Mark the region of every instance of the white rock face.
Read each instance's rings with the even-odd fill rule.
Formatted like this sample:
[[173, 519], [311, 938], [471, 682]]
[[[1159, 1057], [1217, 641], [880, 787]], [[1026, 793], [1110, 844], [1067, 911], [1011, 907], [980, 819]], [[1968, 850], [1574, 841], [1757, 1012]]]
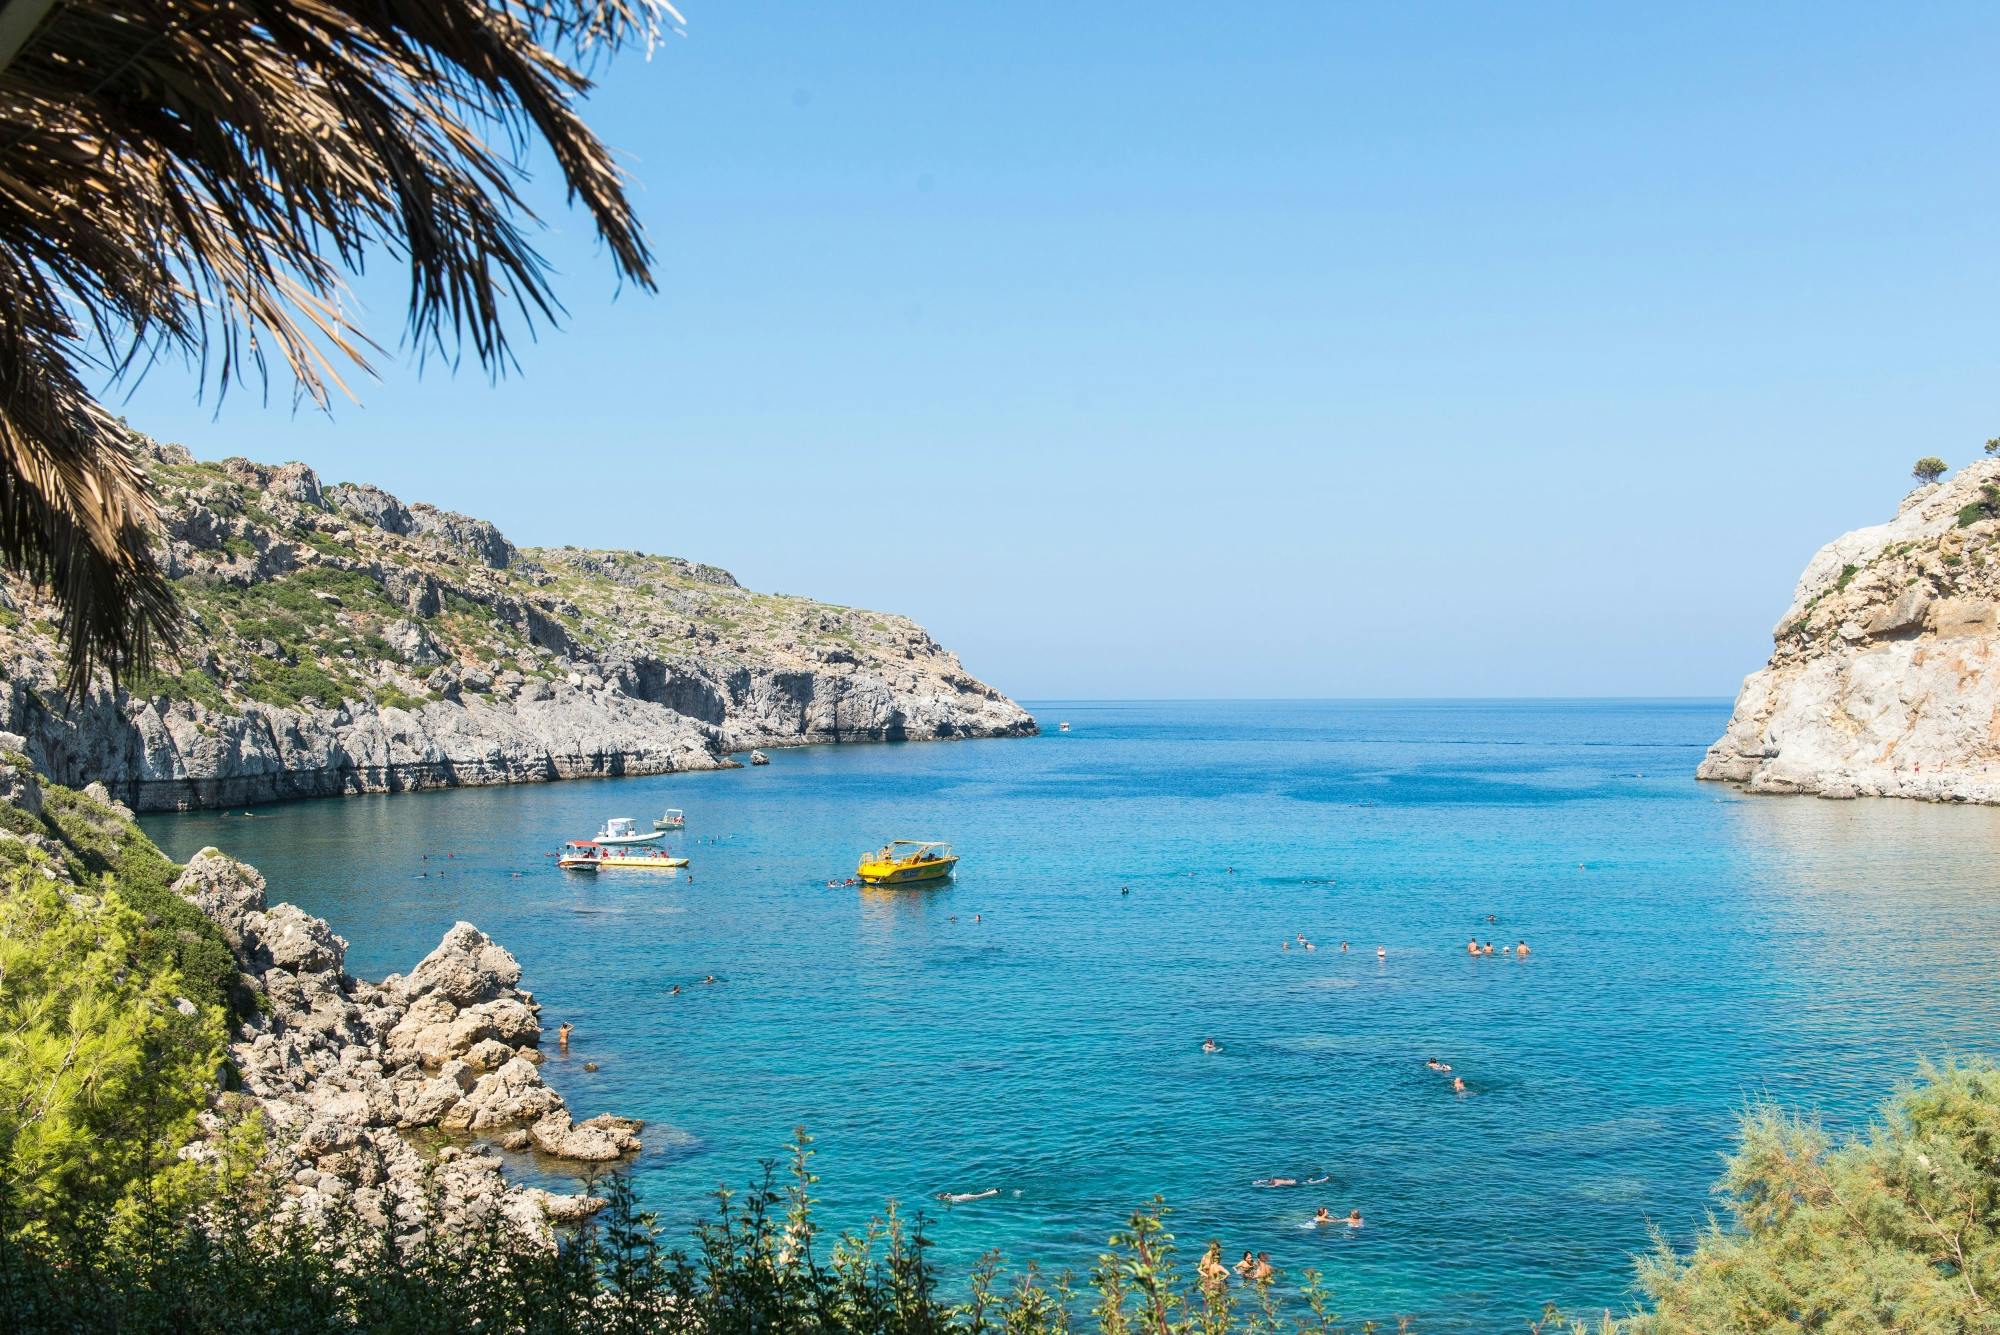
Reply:
[[[517, 987], [522, 972], [514, 957], [469, 923], [458, 923], [413, 971], [372, 986], [343, 972], [346, 943], [321, 921], [286, 903], [267, 907], [264, 881], [256, 871], [209, 848], [190, 861], [173, 888], [220, 925], [242, 968], [244, 984], [262, 997], [256, 1015], [242, 1024], [229, 1045], [245, 1098], [253, 1100], [268, 1126], [272, 1162], [298, 1210], [310, 1216], [332, 1198], [347, 1199], [366, 1222], [404, 1234], [433, 1224], [463, 1231], [495, 1213], [536, 1236], [547, 1237], [550, 1221], [570, 1221], [601, 1207], [602, 1201], [508, 1184], [486, 1138], [571, 1160], [609, 1162], [640, 1148], [639, 1121], [607, 1115], [575, 1123], [562, 1096], [541, 1078], [539, 1006]], [[431, 1129], [475, 1137], [471, 1145], [445, 1147], [434, 1167], [404, 1133]], [[426, 1185], [435, 1185], [441, 1219], [427, 1217]]]
[[1726, 733], [1711, 749], [1697, 771], [1698, 778], [1741, 783], [1754, 792], [1818, 794], [1825, 797], [1899, 796], [1941, 801], [2000, 802], [2000, 518], [2000, 459], [1970, 465], [1949, 482], [1920, 488], [1906, 498], [1895, 520], [1842, 535], [1813, 556], [1775, 633], [1775, 651], [1766, 667], [1745, 679]]

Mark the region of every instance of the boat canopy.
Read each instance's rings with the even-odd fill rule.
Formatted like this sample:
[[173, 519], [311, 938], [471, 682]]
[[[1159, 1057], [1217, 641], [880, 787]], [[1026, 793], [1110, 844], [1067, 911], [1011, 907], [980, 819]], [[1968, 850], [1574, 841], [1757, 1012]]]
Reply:
[[586, 848], [595, 848], [600, 846], [595, 840], [572, 840], [567, 842], [567, 847]]

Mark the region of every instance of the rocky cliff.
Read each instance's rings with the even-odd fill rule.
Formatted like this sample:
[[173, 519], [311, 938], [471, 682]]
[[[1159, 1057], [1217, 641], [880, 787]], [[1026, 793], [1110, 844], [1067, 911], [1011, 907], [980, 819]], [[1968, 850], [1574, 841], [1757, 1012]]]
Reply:
[[1971, 464], [1950, 481], [1917, 488], [1890, 522], [1850, 532], [1819, 550], [1807, 566], [1774, 633], [1775, 649], [1766, 667], [1745, 679], [1726, 733], [1708, 752], [1697, 777], [1737, 782], [1757, 792], [1818, 794], [1826, 797], [1901, 796], [1943, 801], [2000, 802], [2000, 469], [2000, 459]]
[[17, 580], [0, 587], [0, 667], [6, 678], [0, 726], [26, 737], [31, 758], [60, 783], [99, 782], [139, 810], [231, 805], [294, 797], [722, 767], [733, 750], [807, 743], [1029, 735], [1035, 721], [904, 617], [743, 590], [725, 570], [675, 558], [629, 552], [516, 548], [491, 523], [399, 499], [367, 484], [324, 486], [306, 466], [197, 461], [182, 448], [145, 443], [148, 466], [164, 500], [163, 560], [186, 609], [189, 641], [181, 660], [115, 693], [102, 688], [75, 705], [61, 698], [52, 612]]

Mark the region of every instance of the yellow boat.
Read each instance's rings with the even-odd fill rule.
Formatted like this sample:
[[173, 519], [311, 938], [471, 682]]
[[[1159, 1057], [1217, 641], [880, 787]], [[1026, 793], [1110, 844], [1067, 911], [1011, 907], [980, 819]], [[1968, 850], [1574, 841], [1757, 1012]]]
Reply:
[[950, 876], [958, 859], [947, 843], [904, 840], [897, 840], [881, 849], [863, 856], [857, 867], [857, 877], [865, 886], [896, 885], [942, 879]]
[[605, 868], [622, 869], [671, 870], [687, 867], [689, 859], [669, 855], [663, 850], [624, 846], [603, 845], [595, 841], [569, 841], [557, 858], [557, 866], [564, 869], [594, 871]]

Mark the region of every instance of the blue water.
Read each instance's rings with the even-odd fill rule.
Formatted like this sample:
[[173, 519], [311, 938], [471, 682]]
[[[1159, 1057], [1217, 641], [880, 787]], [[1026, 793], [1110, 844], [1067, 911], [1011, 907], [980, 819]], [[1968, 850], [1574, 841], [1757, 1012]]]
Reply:
[[[820, 1190], [834, 1224], [859, 1224], [888, 1197], [933, 1210], [939, 1259], [956, 1266], [988, 1247], [1083, 1271], [1129, 1209], [1161, 1193], [1184, 1245], [1267, 1250], [1284, 1269], [1322, 1268], [1350, 1316], [1414, 1315], [1425, 1332], [1511, 1327], [1547, 1303], [1621, 1307], [1650, 1222], [1682, 1240], [1700, 1223], [1739, 1109], [1765, 1092], [1854, 1127], [1920, 1057], [1988, 1050], [2000, 1002], [2000, 810], [1748, 797], [1688, 778], [1728, 705], [1700, 703], [1047, 703], [1036, 708], [1050, 734], [1016, 741], [774, 751], [768, 769], [316, 802], [145, 820], [176, 858], [212, 842], [264, 869], [274, 893], [332, 921], [364, 977], [409, 968], [456, 919], [475, 921], [517, 954], [553, 1025], [574, 1022], [573, 1052], [544, 1068], [581, 1115], [610, 1110], [647, 1118], [649, 1148], [635, 1169], [647, 1201], [678, 1227], [700, 1215], [716, 1183], [741, 1184], [803, 1124], [818, 1138]], [[687, 808], [692, 876], [562, 874], [544, 853], [615, 814], [649, 818], [670, 804]], [[863, 850], [891, 836], [950, 838], [964, 858], [956, 883], [930, 892], [828, 889]], [[1469, 935], [1532, 945], [1531, 959], [1466, 958]], [[1318, 1204], [1367, 1217], [1356, 1234], [1302, 1228]], [[1249, 1184], [1268, 1174], [1331, 1177], [1324, 1186], [1272, 1192]], [[1422, 1061], [1448, 1059], [1472, 1089], [1459, 1098]], [[1001, 1195], [944, 1211], [932, 1195], [991, 1188]]]

